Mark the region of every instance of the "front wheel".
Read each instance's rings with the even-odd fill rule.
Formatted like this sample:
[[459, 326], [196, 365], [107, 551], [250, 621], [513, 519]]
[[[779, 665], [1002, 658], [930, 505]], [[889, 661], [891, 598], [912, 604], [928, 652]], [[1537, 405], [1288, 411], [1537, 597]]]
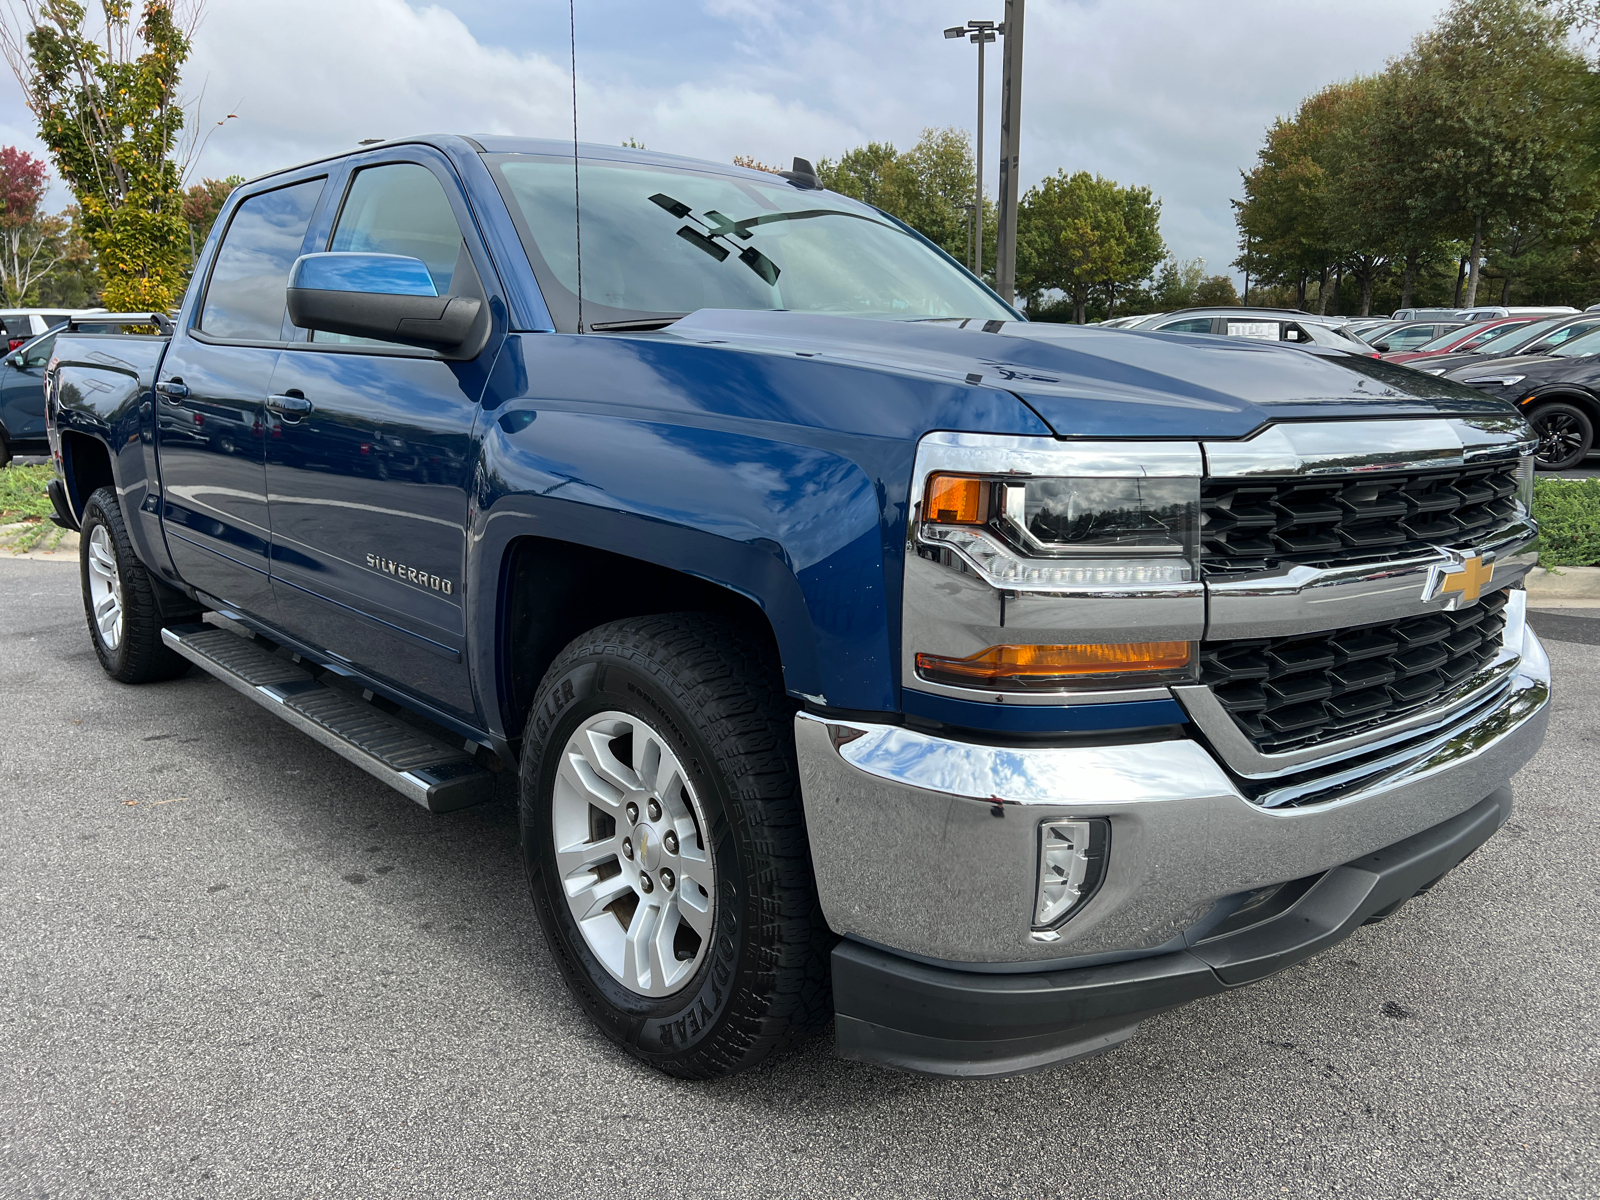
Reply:
[[85, 505], [81, 526], [80, 575], [85, 611], [96, 654], [105, 671], [120, 682], [136, 684], [174, 678], [185, 673], [190, 664], [161, 641], [161, 616], [156, 594], [157, 585], [134, 553], [115, 490], [107, 486], [94, 492]]
[[744, 1069], [810, 1033], [831, 1011], [826, 961], [831, 943], [811, 877], [793, 750], [791, 710], [766, 645], [751, 632], [704, 615], [679, 614], [617, 621], [580, 636], [558, 657], [540, 685], [526, 729], [521, 777], [520, 821], [525, 860], [537, 915], [570, 988], [604, 1033], [636, 1057], [678, 1077], [708, 1078]]
[[1585, 409], [1571, 403], [1555, 402], [1540, 407], [1529, 415], [1529, 420], [1539, 440], [1535, 455], [1536, 467], [1545, 470], [1565, 470], [1580, 466], [1594, 447], [1595, 430], [1592, 418]]

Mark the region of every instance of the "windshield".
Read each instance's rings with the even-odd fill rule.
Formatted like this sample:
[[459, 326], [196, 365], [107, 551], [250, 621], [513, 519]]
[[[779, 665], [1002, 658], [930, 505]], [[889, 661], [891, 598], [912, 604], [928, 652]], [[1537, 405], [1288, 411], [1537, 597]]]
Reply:
[[[894, 319], [968, 318], [1013, 320], [1017, 317], [962, 269], [874, 209], [830, 192], [801, 189], [776, 176], [766, 180], [641, 164], [583, 160], [580, 179], [584, 329], [681, 316], [703, 308], [784, 310]], [[574, 224], [573, 161], [506, 154], [489, 158], [558, 327], [577, 329], [578, 260]]]
[[1536, 340], [1562, 323], [1561, 319], [1551, 319], [1522, 325], [1514, 325], [1504, 329], [1496, 330], [1492, 336], [1472, 347], [1479, 353], [1504, 352]]
[[1442, 334], [1417, 349], [1419, 353], [1441, 352], [1453, 349], [1462, 352], [1474, 350], [1489, 343], [1495, 339], [1524, 327], [1527, 322], [1514, 322], [1507, 327], [1494, 326], [1463, 337], [1463, 330], [1458, 328]]

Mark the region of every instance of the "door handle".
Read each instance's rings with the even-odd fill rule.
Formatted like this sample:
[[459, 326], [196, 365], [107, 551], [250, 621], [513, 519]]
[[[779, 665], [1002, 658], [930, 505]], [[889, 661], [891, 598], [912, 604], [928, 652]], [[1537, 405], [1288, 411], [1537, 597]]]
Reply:
[[266, 401], [266, 408], [287, 417], [301, 417], [313, 411], [313, 403], [301, 395], [290, 393], [269, 395]]
[[179, 379], [165, 381], [158, 381], [155, 385], [155, 391], [164, 398], [173, 403], [177, 403], [189, 396], [189, 388]]

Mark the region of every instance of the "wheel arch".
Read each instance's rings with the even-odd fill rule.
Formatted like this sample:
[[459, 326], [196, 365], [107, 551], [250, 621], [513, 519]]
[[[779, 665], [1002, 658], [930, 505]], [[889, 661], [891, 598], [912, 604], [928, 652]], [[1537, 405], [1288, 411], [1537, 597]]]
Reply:
[[501, 557], [491, 639], [477, 639], [493, 648], [477, 652], [480, 700], [489, 711], [492, 732], [502, 734], [508, 753], [518, 757], [522, 732], [537, 688], [552, 662], [572, 640], [589, 630], [613, 620], [675, 612], [710, 612], [750, 628], [769, 645], [791, 691], [795, 690], [794, 676], [816, 671], [813, 647], [785, 644], [767, 609], [755, 597], [725, 583], [602, 547], [527, 534], [509, 540]]
[[100, 439], [77, 431], [63, 430], [60, 435], [61, 469], [68, 501], [75, 519], [81, 523], [85, 504], [94, 491], [100, 487], [117, 487], [110, 451]]

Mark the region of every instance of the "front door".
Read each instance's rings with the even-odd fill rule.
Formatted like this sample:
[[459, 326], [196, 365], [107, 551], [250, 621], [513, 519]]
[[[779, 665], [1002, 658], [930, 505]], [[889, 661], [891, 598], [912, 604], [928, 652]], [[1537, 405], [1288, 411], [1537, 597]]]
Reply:
[[[478, 402], [499, 338], [471, 362], [447, 362], [431, 351], [319, 332], [285, 350], [272, 376], [267, 471], [272, 529], [274, 590], [285, 628], [365, 671], [467, 718], [475, 713], [465, 656], [465, 540], [475, 459], [473, 431]], [[422, 259], [441, 294], [482, 295], [482, 277], [464, 240], [465, 208], [458, 186], [443, 165], [389, 161], [354, 172], [328, 249], [394, 254]]]
[[195, 329], [177, 331], [156, 385], [157, 441], [163, 496], [163, 524], [174, 565], [185, 582], [248, 613], [270, 620], [275, 616], [269, 577], [270, 528], [266, 492], [264, 403], [283, 341], [288, 271], [301, 251], [324, 180], [320, 178], [248, 196], [234, 211], [215, 258]]

